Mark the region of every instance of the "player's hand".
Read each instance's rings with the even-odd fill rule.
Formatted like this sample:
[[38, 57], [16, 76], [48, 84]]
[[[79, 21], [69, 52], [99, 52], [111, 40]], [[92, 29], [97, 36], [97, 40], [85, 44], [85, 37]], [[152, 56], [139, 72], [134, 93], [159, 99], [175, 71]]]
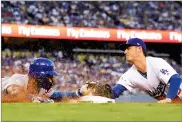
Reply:
[[165, 99], [159, 101], [156, 103], [171, 103], [173, 101], [169, 98], [165, 98]]
[[34, 96], [32, 99], [32, 102], [37, 103], [54, 103], [54, 100], [47, 98], [42, 98], [38, 96]]
[[84, 96], [89, 94], [93, 91], [96, 84], [96, 82], [86, 82], [86, 84], [82, 85], [82, 87], [80, 89], [81, 94]]
[[46, 89], [42, 88], [40, 88], [39, 92], [39, 96], [45, 95], [47, 91]]

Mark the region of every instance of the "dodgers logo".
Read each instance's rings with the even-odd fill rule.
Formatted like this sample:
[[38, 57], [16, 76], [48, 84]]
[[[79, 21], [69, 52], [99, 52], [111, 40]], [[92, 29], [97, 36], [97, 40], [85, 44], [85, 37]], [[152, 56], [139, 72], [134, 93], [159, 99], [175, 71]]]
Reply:
[[153, 91], [148, 90], [144, 91], [152, 97], [157, 99], [161, 97], [165, 97], [166, 96], [164, 92], [165, 92], [166, 84], [161, 82], [160, 82], [158, 86], [156, 87], [158, 88], [153, 88]]
[[169, 71], [166, 69], [161, 69], [160, 72], [165, 75], [169, 75]]

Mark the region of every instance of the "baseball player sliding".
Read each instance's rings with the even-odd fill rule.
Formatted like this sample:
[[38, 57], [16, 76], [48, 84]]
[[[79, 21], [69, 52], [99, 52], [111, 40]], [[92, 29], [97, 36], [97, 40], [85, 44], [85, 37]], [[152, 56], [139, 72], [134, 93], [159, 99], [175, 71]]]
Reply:
[[10, 77], [4, 78], [2, 78], [2, 91], [1, 89], [2, 95], [2, 101], [5, 102], [23, 102], [28, 101], [44, 103], [57, 101], [61, 101], [65, 98], [76, 99], [77, 97], [77, 101], [87, 101], [95, 103], [97, 103], [114, 102], [114, 101], [108, 98], [99, 96], [84, 96], [87, 95], [91, 92], [92, 88], [92, 84], [87, 83], [75, 92], [66, 92], [56, 91], [51, 88], [53, 85], [54, 81], [53, 77], [58, 76], [58, 73], [54, 71], [54, 63], [50, 60], [46, 58], [38, 58], [31, 62], [31, 63], [29, 67], [29, 72], [27, 75], [19, 74], [15, 74]]
[[[14, 75], [10, 78], [6, 78], [2, 79], [3, 91], [7, 94], [17, 94], [17, 91], [24, 91], [26, 88], [29, 94], [35, 94], [39, 93], [40, 96], [44, 94], [50, 98], [54, 100], [59, 101], [66, 97], [76, 98], [81, 97], [80, 100], [85, 101], [93, 101], [114, 102], [113, 99], [118, 98], [126, 90], [132, 91], [133, 89], [138, 88], [143, 91], [147, 93], [152, 97], [158, 100], [158, 103], [182, 102], [182, 83], [181, 85], [182, 80], [177, 72], [164, 60], [160, 58], [152, 57], [147, 56], [146, 51], [146, 46], [144, 42], [140, 39], [136, 38], [132, 38], [127, 41], [123, 46], [125, 46], [125, 53], [127, 61], [133, 64], [133, 65], [128, 71], [123, 74], [115, 86], [111, 88], [107, 85], [99, 85], [95, 83], [88, 83], [84, 85], [79, 89], [75, 92], [65, 92], [55, 91], [51, 88], [53, 81], [53, 76], [58, 75], [53, 69], [53, 62], [47, 59], [37, 59], [31, 63], [28, 75]], [[90, 96], [84, 96], [90, 93], [96, 93], [99, 97], [93, 96], [94, 94]], [[28, 95], [37, 100], [42, 101], [36, 97], [32, 97], [32, 95]], [[94, 91], [92, 90], [94, 85]], [[104, 97], [100, 97], [101, 96], [106, 96]], [[18, 87], [23, 86], [25, 87]], [[108, 99], [105, 98], [108, 97]]]
[[125, 52], [126, 60], [131, 63], [133, 64], [131, 68], [123, 74], [117, 83], [112, 89], [112, 94], [111, 98], [117, 98], [126, 90], [132, 91], [132, 89], [137, 88], [141, 89], [140, 90], [144, 91], [152, 97], [160, 101], [157, 102], [160, 103], [182, 102], [182, 91], [181, 93], [182, 87], [182, 80], [177, 72], [164, 60], [160, 58], [152, 57], [147, 56], [146, 51], [146, 46], [142, 39], [136, 38], [130, 38], [126, 43], [121, 45], [120, 48], [125, 47]]

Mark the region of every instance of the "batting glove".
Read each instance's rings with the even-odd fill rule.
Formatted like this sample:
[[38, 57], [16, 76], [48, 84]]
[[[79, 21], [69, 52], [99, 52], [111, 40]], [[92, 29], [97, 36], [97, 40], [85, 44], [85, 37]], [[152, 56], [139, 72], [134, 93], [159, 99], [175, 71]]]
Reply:
[[81, 97], [79, 96], [85, 96], [90, 94], [90, 92], [91, 94], [94, 89], [95, 84], [96, 86], [96, 82], [86, 82], [86, 84], [82, 85], [82, 87], [76, 91], [77, 96]]

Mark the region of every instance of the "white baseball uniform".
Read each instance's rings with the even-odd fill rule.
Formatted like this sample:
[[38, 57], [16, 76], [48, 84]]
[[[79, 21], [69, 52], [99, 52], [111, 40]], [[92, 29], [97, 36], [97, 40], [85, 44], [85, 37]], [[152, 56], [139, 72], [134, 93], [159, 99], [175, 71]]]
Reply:
[[[143, 91], [144, 91], [150, 95], [152, 97], [156, 99], [158, 99], [163, 96], [167, 95], [168, 88], [169, 86], [168, 82], [173, 75], [178, 73], [162, 58], [151, 57], [147, 56], [149, 57], [146, 57], [147, 71], [147, 75], [146, 79], [136, 68], [134, 64], [127, 72], [126, 72], [122, 75], [117, 84], [121, 84], [122, 85], [130, 91], [131, 91], [131, 93], [134, 88], [138, 88]], [[182, 89], [182, 85], [181, 83], [180, 88], [178, 94], [179, 98], [181, 98], [182, 100], [182, 95], [181, 91]]]
[[27, 89], [28, 79], [28, 75], [20, 74], [15, 74], [10, 77], [1, 78], [2, 83], [2, 87], [1, 92], [5, 91], [9, 85], [14, 85], [12, 84], [17, 85], [24, 87], [25, 91]]

